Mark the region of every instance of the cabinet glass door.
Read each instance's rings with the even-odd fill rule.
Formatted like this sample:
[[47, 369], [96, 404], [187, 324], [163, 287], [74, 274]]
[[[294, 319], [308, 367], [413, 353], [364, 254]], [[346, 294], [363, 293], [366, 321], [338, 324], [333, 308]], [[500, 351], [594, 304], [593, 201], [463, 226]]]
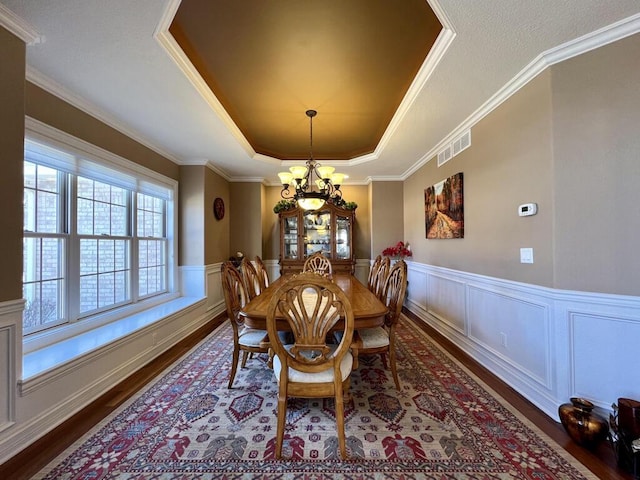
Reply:
[[347, 217], [337, 216], [336, 221], [335, 244], [336, 242], [336, 259], [350, 259], [351, 255], [350, 234], [350, 218]]
[[284, 252], [283, 250], [284, 259], [293, 260], [299, 259], [298, 244], [298, 220], [297, 216], [283, 217], [283, 232]]
[[310, 256], [317, 252], [320, 252], [327, 257], [331, 257], [331, 213], [328, 211], [315, 211], [313, 212], [306, 212], [303, 217], [304, 225], [304, 232], [305, 258]]

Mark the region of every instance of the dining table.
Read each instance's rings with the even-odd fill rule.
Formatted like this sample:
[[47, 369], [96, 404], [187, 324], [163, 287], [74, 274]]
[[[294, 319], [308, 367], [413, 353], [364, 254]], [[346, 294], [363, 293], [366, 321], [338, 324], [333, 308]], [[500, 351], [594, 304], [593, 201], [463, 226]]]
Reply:
[[[354, 329], [372, 328], [382, 326], [388, 310], [382, 301], [351, 273], [334, 273], [331, 280], [343, 290], [351, 304], [354, 316]], [[268, 287], [246, 304], [238, 314], [244, 318], [244, 326], [251, 328], [266, 330], [268, 306], [275, 291], [294, 274], [284, 274], [271, 283]], [[291, 329], [284, 319], [277, 316], [277, 327], [281, 332]]]

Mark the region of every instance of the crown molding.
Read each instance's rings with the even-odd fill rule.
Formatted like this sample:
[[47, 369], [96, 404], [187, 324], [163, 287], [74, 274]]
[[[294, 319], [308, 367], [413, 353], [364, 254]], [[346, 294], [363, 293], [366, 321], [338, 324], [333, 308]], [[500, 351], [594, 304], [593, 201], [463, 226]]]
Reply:
[[401, 182], [405, 180], [402, 177], [398, 175], [399, 176], [379, 176], [367, 177], [367, 184], [375, 182]]
[[[233, 183], [259, 183], [266, 186], [273, 186], [263, 177], [231, 177], [230, 182]], [[281, 184], [277, 184], [277, 186], [281, 187]]]
[[208, 168], [228, 182], [231, 182], [231, 178], [228, 173], [216, 165], [213, 164], [210, 160], [206, 159], [191, 158], [186, 160], [181, 163], [181, 166], [203, 166]]
[[19, 38], [28, 45], [33, 45], [45, 42], [45, 37], [39, 34], [33, 26], [2, 4], [0, 4], [0, 26], [1, 26]]
[[602, 28], [565, 43], [559, 46], [548, 50], [541, 55], [548, 66], [552, 65], [604, 46], [640, 32], [640, 13], [639, 13]]
[[245, 137], [217, 98], [169, 31], [170, 26], [182, 0], [170, 0], [154, 33], [154, 37], [167, 54], [175, 63], [179, 69], [191, 83], [207, 103], [219, 117], [249, 157], [253, 158], [257, 155]]
[[426, 59], [412, 83], [401, 103], [394, 115], [372, 155], [367, 155], [354, 159], [349, 165], [356, 165], [364, 163], [368, 161], [378, 159], [387, 145], [407, 113], [442, 59], [455, 38], [456, 34], [453, 30], [443, 25], [443, 29], [438, 36]]
[[210, 161], [207, 161], [206, 164], [207, 168], [208, 168], [228, 182], [231, 182], [231, 178], [227, 172], [215, 165]]
[[136, 132], [123, 124], [94, 105], [79, 95], [72, 93], [64, 87], [32, 67], [27, 66], [26, 75], [26, 80], [32, 83], [69, 104], [109, 126], [153, 151], [179, 165], [183, 163], [172, 154], [160, 148], [141, 136]]
[[640, 32], [640, 13], [639, 13], [565, 43], [541, 53], [488, 100], [423, 156], [400, 177], [405, 180], [436, 156], [439, 151], [477, 123], [485, 117], [550, 66], [596, 49]]

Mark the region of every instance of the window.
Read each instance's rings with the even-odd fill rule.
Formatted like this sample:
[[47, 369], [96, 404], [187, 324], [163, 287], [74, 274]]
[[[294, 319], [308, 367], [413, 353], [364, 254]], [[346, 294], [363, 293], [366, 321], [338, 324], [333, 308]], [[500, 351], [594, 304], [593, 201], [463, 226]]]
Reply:
[[173, 244], [172, 237], [173, 187], [157, 183], [131, 169], [130, 165], [116, 165], [79, 155], [71, 149], [60, 149], [30, 139], [25, 142], [24, 185], [23, 295], [26, 302], [23, 318], [23, 334], [34, 333], [53, 326], [77, 323], [120, 308], [145, 303], [172, 290], [172, 266], [169, 261]]
[[65, 277], [65, 253], [69, 235], [63, 232], [63, 218], [64, 176], [56, 170], [29, 162], [24, 163], [24, 218], [23, 261], [23, 297], [26, 301], [23, 317], [23, 330], [27, 332], [45, 326], [55, 325], [64, 321], [65, 315], [64, 305]]

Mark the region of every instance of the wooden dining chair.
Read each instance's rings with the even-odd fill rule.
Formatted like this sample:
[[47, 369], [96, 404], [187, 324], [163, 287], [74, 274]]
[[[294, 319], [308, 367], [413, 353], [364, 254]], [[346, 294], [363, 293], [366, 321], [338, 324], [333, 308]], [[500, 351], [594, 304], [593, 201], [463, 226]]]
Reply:
[[303, 266], [303, 272], [312, 272], [331, 277], [332, 275], [332, 265], [329, 259], [320, 252], [316, 252], [306, 259]]
[[398, 260], [389, 271], [383, 289], [382, 300], [388, 308], [384, 326], [365, 329], [358, 329], [354, 334], [352, 349], [354, 357], [354, 369], [358, 368], [358, 359], [360, 355], [375, 354], [381, 354], [386, 368], [385, 354], [389, 354], [389, 363], [396, 387], [400, 389], [399, 379], [397, 374], [395, 344], [396, 337], [395, 332], [398, 321], [400, 317], [407, 286], [407, 264], [402, 260]]
[[389, 272], [390, 266], [390, 258], [385, 256], [381, 260], [373, 280], [372, 288], [370, 290], [382, 301], [384, 286]]
[[264, 289], [262, 281], [260, 278], [256, 268], [251, 261], [244, 257], [240, 265], [240, 267], [249, 301], [255, 297]]
[[[348, 394], [350, 374], [352, 370], [353, 358], [349, 350], [353, 335], [354, 317], [351, 303], [343, 291], [326, 277], [310, 272], [296, 275], [280, 286], [274, 294], [268, 307], [267, 326], [270, 341], [275, 353], [273, 369], [279, 387], [277, 417], [276, 458], [281, 458], [286, 420], [287, 397], [316, 398], [334, 397], [337, 434], [341, 458], [346, 459], [346, 445], [344, 427], [344, 396]], [[278, 334], [278, 324], [283, 318], [293, 335], [293, 344], [285, 345]], [[326, 335], [339, 324], [339, 330], [343, 332], [340, 344], [327, 344]]]
[[223, 262], [222, 273], [222, 284], [228, 318], [231, 324], [233, 331], [233, 353], [232, 364], [228, 387], [231, 388], [234, 380], [241, 350], [243, 353], [242, 368], [246, 367], [246, 363], [249, 353], [269, 353], [268, 340], [268, 333], [264, 330], [251, 329], [244, 326], [244, 317], [238, 314], [248, 301], [244, 280], [239, 272], [230, 261]]
[[367, 284], [368, 289], [373, 292], [375, 288], [375, 284], [377, 272], [380, 267], [382, 260], [382, 255], [378, 254], [375, 259], [369, 271], [368, 277]]
[[261, 286], [262, 290], [269, 286], [270, 281], [269, 279], [268, 272], [264, 263], [260, 256], [256, 255], [255, 259], [255, 263], [256, 269]]

